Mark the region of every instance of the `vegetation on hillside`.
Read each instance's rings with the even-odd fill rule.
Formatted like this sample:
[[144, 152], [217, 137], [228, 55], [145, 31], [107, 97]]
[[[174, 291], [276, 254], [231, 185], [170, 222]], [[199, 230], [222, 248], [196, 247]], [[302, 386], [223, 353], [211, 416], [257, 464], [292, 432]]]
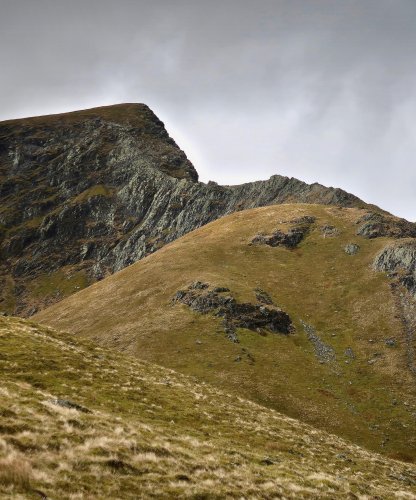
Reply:
[[21, 319], [0, 317], [0, 366], [2, 382], [0, 389], [0, 496], [5, 499], [24, 498], [187, 498], [202, 499], [237, 498], [416, 498], [416, 467], [379, 456], [271, 410], [169, 370], [97, 347], [92, 344]]
[[[386, 237], [369, 238], [357, 235], [365, 210], [296, 204], [267, 207], [236, 213], [205, 226], [168, 245], [143, 260], [49, 308], [36, 316], [38, 321], [87, 337], [107, 348], [119, 350], [199, 378], [246, 398], [352, 440], [361, 445], [397, 459], [412, 461], [416, 459], [416, 396], [414, 376], [409, 368], [410, 349], [388, 276], [372, 268], [374, 257], [393, 239]], [[256, 289], [265, 291], [277, 306], [291, 317], [295, 330], [287, 336], [264, 329], [259, 332], [237, 326], [236, 333], [239, 343], [231, 341], [224, 329], [224, 318], [214, 313], [205, 314], [173, 299], [179, 290], [185, 290], [196, 281], [227, 289], [237, 304], [258, 304]], [[314, 219], [301, 241], [293, 248], [251, 243], [259, 234], [270, 235], [279, 230], [287, 235], [297, 220], [306, 216]]]

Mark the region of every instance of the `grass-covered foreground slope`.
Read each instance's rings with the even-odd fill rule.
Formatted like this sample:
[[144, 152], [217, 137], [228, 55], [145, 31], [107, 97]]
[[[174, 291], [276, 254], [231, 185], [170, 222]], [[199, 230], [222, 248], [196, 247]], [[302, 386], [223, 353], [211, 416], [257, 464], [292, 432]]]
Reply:
[[[153, 255], [47, 309], [36, 316], [38, 321], [87, 337], [111, 349], [117, 349], [197, 377], [248, 399], [352, 440], [361, 445], [398, 459], [413, 461], [416, 457], [416, 402], [415, 379], [409, 367], [413, 352], [409, 335], [404, 332], [402, 321], [387, 275], [372, 268], [374, 257], [392, 240], [386, 237], [368, 238], [356, 235], [366, 211], [311, 205], [280, 205], [236, 213], [205, 226], [166, 246]], [[260, 333], [237, 326], [236, 333], [240, 343], [230, 341], [224, 329], [223, 319], [210, 312], [204, 314], [179, 301], [171, 302], [179, 290], [186, 290], [195, 281], [207, 282], [211, 287], [226, 287], [237, 302], [257, 304], [255, 289], [260, 288], [292, 319], [295, 330], [288, 335], [264, 331]], [[257, 234], [270, 234], [278, 228], [287, 235], [294, 219], [316, 217], [303, 240], [293, 249], [250, 243]], [[359, 245], [358, 253], [351, 255], [344, 251], [348, 244]]]
[[343, 440], [250, 402], [166, 369], [130, 358], [74, 339], [70, 336], [16, 318], [0, 318], [0, 334], [2, 383], [0, 389], [0, 498], [207, 498], [416, 498], [416, 467], [368, 452]]

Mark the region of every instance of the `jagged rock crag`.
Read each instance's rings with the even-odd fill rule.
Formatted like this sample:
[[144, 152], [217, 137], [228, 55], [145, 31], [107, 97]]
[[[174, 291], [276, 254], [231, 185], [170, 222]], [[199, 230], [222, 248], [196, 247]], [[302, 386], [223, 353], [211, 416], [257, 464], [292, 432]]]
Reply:
[[0, 310], [26, 315], [134, 262], [188, 232], [233, 211], [286, 202], [322, 203], [344, 206], [366, 206], [358, 198], [339, 189], [327, 188], [318, 184], [308, 185], [298, 180], [277, 175], [268, 180], [249, 183], [238, 186], [220, 186], [212, 182], [205, 184], [199, 182], [196, 170], [166, 131], [162, 122], [144, 104], [128, 104], [58, 115], [0, 122]]

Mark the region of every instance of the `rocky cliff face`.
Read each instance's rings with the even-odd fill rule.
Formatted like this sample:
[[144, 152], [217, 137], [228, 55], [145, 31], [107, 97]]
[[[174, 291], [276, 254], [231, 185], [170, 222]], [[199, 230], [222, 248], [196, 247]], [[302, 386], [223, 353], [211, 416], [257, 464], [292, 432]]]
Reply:
[[413, 239], [405, 239], [386, 246], [376, 257], [373, 265], [376, 270], [387, 272], [391, 278], [396, 278], [416, 299], [416, 239], [412, 238]]
[[58, 115], [2, 122], [0, 126], [0, 275], [1, 284], [0, 310], [29, 315], [45, 305], [56, 301], [134, 262], [187, 232], [234, 211], [272, 204], [298, 202], [341, 205], [345, 207], [366, 206], [360, 199], [339, 189], [327, 188], [318, 184], [309, 185], [295, 179], [276, 175], [267, 180], [235, 186], [220, 186], [212, 182], [205, 184], [199, 182], [196, 170], [166, 131], [163, 124], [146, 105], [128, 104]]
[[416, 316], [415, 312], [416, 286], [416, 238], [406, 238], [387, 245], [374, 259], [373, 266], [375, 270], [386, 272], [391, 280], [391, 288], [396, 304], [397, 311], [403, 327], [406, 350], [407, 365], [414, 375], [416, 375]]

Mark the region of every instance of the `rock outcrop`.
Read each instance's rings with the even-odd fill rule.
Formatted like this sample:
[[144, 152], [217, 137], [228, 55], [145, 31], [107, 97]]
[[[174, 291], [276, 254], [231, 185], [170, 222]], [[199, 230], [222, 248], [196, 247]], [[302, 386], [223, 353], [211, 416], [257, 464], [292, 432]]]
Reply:
[[291, 221], [288, 223], [294, 224], [286, 233], [280, 230], [277, 230], [271, 234], [261, 234], [257, 235], [252, 239], [251, 244], [258, 245], [265, 245], [273, 247], [282, 246], [291, 249], [296, 248], [309, 232], [312, 224], [314, 223], [315, 218], [306, 216], [302, 218]]
[[325, 238], [330, 237], [335, 237], [339, 235], [340, 231], [335, 226], [331, 225], [325, 225], [320, 228], [322, 236]]
[[356, 255], [360, 249], [360, 247], [358, 244], [354, 243], [350, 243], [344, 246], [344, 252], [349, 255]]
[[416, 237], [416, 224], [408, 221], [404, 219], [400, 219], [389, 215], [371, 212], [364, 215], [357, 223], [360, 225], [357, 231], [357, 235], [370, 239], [380, 237], [388, 237], [401, 238]]
[[217, 292], [218, 288], [212, 287], [207, 283], [197, 281], [184, 290], [179, 290], [175, 295], [173, 299], [173, 303], [181, 303], [186, 305], [195, 311], [204, 314], [210, 313], [218, 317], [223, 318], [223, 325], [225, 333], [230, 340], [237, 343], [238, 339], [236, 331], [237, 328], [245, 328], [264, 335], [268, 332], [285, 334], [289, 334], [293, 330], [292, 322], [288, 314], [270, 303], [272, 299], [263, 291], [255, 290], [257, 299], [262, 303], [266, 297], [268, 300], [268, 307], [262, 304], [244, 303], [239, 303], [231, 294], [223, 295], [224, 292]]
[[27, 315], [80, 289], [136, 261], [186, 233], [233, 211], [286, 202], [330, 204], [348, 207], [366, 206], [360, 199], [339, 189], [325, 187], [318, 184], [309, 185], [296, 179], [275, 175], [268, 180], [249, 183], [238, 186], [220, 186], [213, 182], [206, 184], [199, 182], [197, 172], [184, 153], [169, 136], [162, 123], [146, 105], [128, 104], [58, 115], [10, 121], [0, 123], [0, 275], [1, 284], [0, 310]]
[[376, 257], [372, 266], [377, 270], [387, 272], [390, 276], [398, 279], [398, 281], [408, 289], [410, 293], [416, 297], [416, 239], [412, 239], [408, 240], [398, 241], [385, 247]]
[[[376, 257], [373, 263], [373, 267], [377, 270], [386, 272], [392, 280], [391, 285], [391, 289], [395, 299], [398, 316], [402, 322], [405, 339], [407, 362], [408, 367], [412, 373], [416, 376], [416, 317], [415, 313], [416, 303], [416, 239], [409, 239], [407, 240], [399, 240], [385, 247]], [[386, 339], [386, 345], [392, 346], [396, 345], [394, 339]]]

